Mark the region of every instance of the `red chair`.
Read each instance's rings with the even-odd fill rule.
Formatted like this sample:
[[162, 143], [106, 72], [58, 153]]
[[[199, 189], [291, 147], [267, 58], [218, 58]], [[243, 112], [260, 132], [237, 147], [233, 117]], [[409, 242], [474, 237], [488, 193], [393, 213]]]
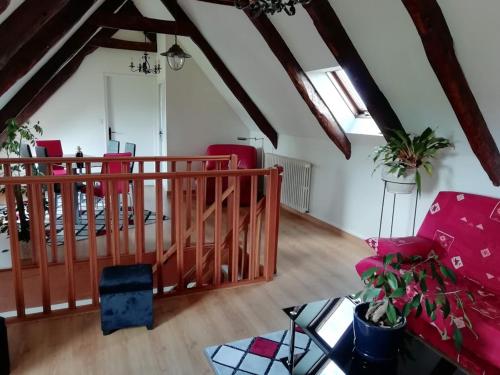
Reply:
[[[255, 169], [257, 166], [257, 150], [252, 146], [229, 144], [217, 144], [208, 146], [206, 153], [208, 155], [230, 155], [235, 154], [238, 158], [238, 169]], [[251, 176], [242, 176], [240, 179], [240, 206], [249, 206], [251, 197]], [[215, 178], [207, 178], [206, 199], [207, 204], [213, 203], [215, 199]], [[207, 170], [215, 170], [217, 167], [217, 161], [207, 161]], [[222, 187], [223, 191], [227, 189], [228, 183], [227, 178], [224, 178], [222, 182]], [[221, 162], [221, 170], [227, 170], [229, 163], [227, 160], [226, 162]]]
[[[60, 140], [36, 140], [36, 146], [45, 148], [47, 157], [63, 157], [62, 145]], [[65, 171], [64, 167], [60, 165], [53, 165], [53, 174], [56, 175], [66, 174], [61, 172], [56, 171]]]
[[43, 147], [45, 147], [47, 152], [47, 156], [50, 157], [63, 157], [63, 152], [61, 142], [60, 140], [36, 140], [36, 146]]
[[[105, 164], [102, 165], [101, 174], [115, 174], [124, 173], [123, 170], [126, 170], [126, 173], [130, 172], [129, 162], [115, 161], [106, 163], [108, 167], [108, 171], [105, 171]], [[102, 181], [95, 186], [94, 193], [96, 197], [101, 198], [105, 197], [106, 191], [106, 184]], [[128, 184], [128, 180], [124, 180], [115, 182], [115, 188], [117, 193], [119, 194], [126, 190]], [[130, 157], [133, 155], [129, 152], [125, 152], [123, 153], [107, 153], [102, 156], [105, 158]], [[128, 166], [124, 169], [123, 164], [125, 164]]]

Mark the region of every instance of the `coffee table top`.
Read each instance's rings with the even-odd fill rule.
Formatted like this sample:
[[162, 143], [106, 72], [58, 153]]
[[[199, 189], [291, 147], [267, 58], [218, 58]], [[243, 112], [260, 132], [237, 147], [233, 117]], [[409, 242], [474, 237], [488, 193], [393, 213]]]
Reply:
[[410, 375], [414, 374], [465, 375], [466, 372], [415, 336], [407, 332], [404, 338], [404, 343], [397, 359], [389, 363], [380, 364], [368, 363], [354, 352], [354, 335], [352, 325], [354, 308], [358, 302], [349, 297], [342, 297], [317, 301], [298, 306], [290, 307], [283, 310], [307, 336], [309, 336], [319, 349], [313, 348], [296, 361], [294, 374], [321, 374], [325, 375], [358, 374]]

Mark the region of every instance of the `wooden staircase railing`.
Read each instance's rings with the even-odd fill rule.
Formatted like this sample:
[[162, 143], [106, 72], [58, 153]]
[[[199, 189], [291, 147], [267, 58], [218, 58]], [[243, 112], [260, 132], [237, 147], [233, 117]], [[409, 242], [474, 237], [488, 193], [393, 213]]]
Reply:
[[[0, 159], [4, 174], [0, 182], [5, 187], [6, 217], [9, 234], [18, 233], [18, 217], [15, 196], [16, 189], [22, 188], [29, 219], [30, 243], [21, 242], [16, 235], [9, 235], [12, 268], [0, 270], [0, 314], [15, 320], [39, 317], [97, 308], [99, 304], [98, 282], [102, 268], [109, 265], [147, 263], [153, 264], [156, 297], [176, 295], [193, 290], [209, 289], [270, 280], [276, 271], [277, 242], [279, 219], [279, 199], [281, 180], [279, 168], [239, 170], [236, 155], [223, 156], [84, 158]], [[67, 174], [63, 176], [39, 175], [36, 168], [39, 163], [46, 163], [50, 174], [56, 164], [66, 166]], [[250, 205], [242, 208], [240, 200], [242, 182], [250, 185]], [[214, 180], [215, 194], [212, 204], [207, 205], [207, 183]], [[94, 204], [98, 183], [105, 187], [104, 195], [98, 206]], [[122, 173], [108, 173], [110, 163], [122, 163]], [[145, 216], [154, 211], [157, 216], [154, 225], [145, 224]], [[74, 167], [77, 162], [85, 165], [81, 174], [77, 174]], [[83, 184], [85, 193], [78, 196], [75, 189]], [[87, 237], [82, 239], [79, 230], [86, 225]], [[130, 173], [129, 166], [132, 161], [137, 164], [136, 172]], [[81, 210], [75, 199], [85, 202], [85, 208]], [[208, 170], [207, 163], [215, 163], [215, 170]], [[19, 176], [12, 171], [24, 170]], [[258, 191], [263, 182], [266, 190]]]

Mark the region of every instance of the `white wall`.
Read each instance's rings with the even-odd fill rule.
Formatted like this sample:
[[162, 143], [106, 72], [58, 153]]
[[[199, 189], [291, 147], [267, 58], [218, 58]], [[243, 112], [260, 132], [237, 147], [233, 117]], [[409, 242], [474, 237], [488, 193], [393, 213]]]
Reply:
[[31, 118], [31, 121], [39, 121], [44, 131], [43, 139], [61, 139], [64, 153], [73, 153], [78, 145], [82, 147], [84, 153], [91, 155], [102, 155], [106, 148], [106, 120], [105, 103], [106, 97], [104, 80], [105, 74], [132, 74], [127, 66], [132, 58], [138, 62], [142, 53], [136, 52], [100, 48], [86, 58], [78, 70]]
[[238, 116], [215, 88], [199, 67], [194, 59], [187, 59], [183, 69], [179, 71], [166, 70], [167, 124], [167, 148], [170, 155], [197, 155], [204, 154], [207, 146], [214, 143], [238, 143], [237, 136], [249, 136], [249, 131]]
[[[455, 190], [500, 197], [499, 188], [493, 186], [473, 153], [447, 100], [427, 60], [415, 28], [401, 3], [388, 0], [369, 2], [362, 0], [337, 0], [331, 2], [374, 78], [396, 111], [407, 131], [420, 132], [427, 126], [437, 127], [439, 135], [451, 138], [456, 147], [436, 162], [436, 174], [433, 178], [423, 177], [423, 194], [418, 203], [417, 228], [436, 194], [442, 190]], [[371, 177], [372, 163], [368, 157], [374, 147], [384, 142], [379, 136], [349, 135], [352, 145], [352, 158], [347, 162], [328, 139], [286, 136], [280, 133], [280, 144], [277, 152], [267, 143], [266, 151], [304, 159], [313, 162], [311, 214], [359, 237], [377, 235], [382, 193], [382, 185], [378, 172]], [[500, 112], [498, 104], [500, 100], [499, 80], [494, 68], [500, 60], [499, 48], [491, 48], [499, 43], [500, 23], [481, 21], [494, 15], [493, 9], [500, 9], [498, 2], [485, 1], [480, 8], [477, 2], [449, 1], [440, 1], [455, 36], [455, 45], [471, 86], [497, 143], [500, 144]], [[413, 200], [401, 196], [398, 200], [395, 235], [405, 235], [411, 232], [411, 215], [413, 208]], [[475, 24], [468, 24], [465, 29], [462, 20], [471, 13]]]
[[[96, 0], [94, 3], [78, 22], [51, 48], [45, 54], [35, 65], [29, 72], [22, 77], [3, 94], [0, 97], [0, 108], [10, 101], [14, 96], [45, 64], [68, 40], [82, 25], [98, 7], [102, 4], [104, 0]], [[6, 17], [12, 13], [23, 1], [19, 0], [11, 1], [11, 4], [5, 12], [0, 15], [0, 23], [2, 23]]]
[[[79, 144], [83, 149], [84, 153], [92, 155], [100, 155], [106, 151], [104, 74], [134, 74], [129, 71], [128, 66], [132, 57], [138, 61], [142, 53], [101, 48], [87, 57], [78, 70], [32, 117], [31, 121], [39, 121], [44, 130], [43, 138], [50, 139], [54, 138], [62, 139], [64, 153], [73, 153]], [[237, 136], [248, 136], [249, 131], [198, 67], [192, 58], [186, 64], [184, 69], [178, 72], [171, 71], [166, 65], [166, 60], [161, 61], [166, 76], [167, 120], [168, 155], [202, 154], [209, 143], [234, 142]], [[164, 76], [157, 80], [162, 81]]]

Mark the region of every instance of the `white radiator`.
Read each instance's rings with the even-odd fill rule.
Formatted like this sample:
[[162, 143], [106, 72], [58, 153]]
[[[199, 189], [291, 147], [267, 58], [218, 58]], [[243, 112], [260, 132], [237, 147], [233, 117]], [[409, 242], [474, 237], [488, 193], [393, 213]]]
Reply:
[[281, 191], [281, 203], [301, 212], [309, 212], [311, 174], [312, 164], [309, 162], [270, 153], [265, 153], [265, 167], [272, 167], [276, 165], [282, 166], [284, 170]]

